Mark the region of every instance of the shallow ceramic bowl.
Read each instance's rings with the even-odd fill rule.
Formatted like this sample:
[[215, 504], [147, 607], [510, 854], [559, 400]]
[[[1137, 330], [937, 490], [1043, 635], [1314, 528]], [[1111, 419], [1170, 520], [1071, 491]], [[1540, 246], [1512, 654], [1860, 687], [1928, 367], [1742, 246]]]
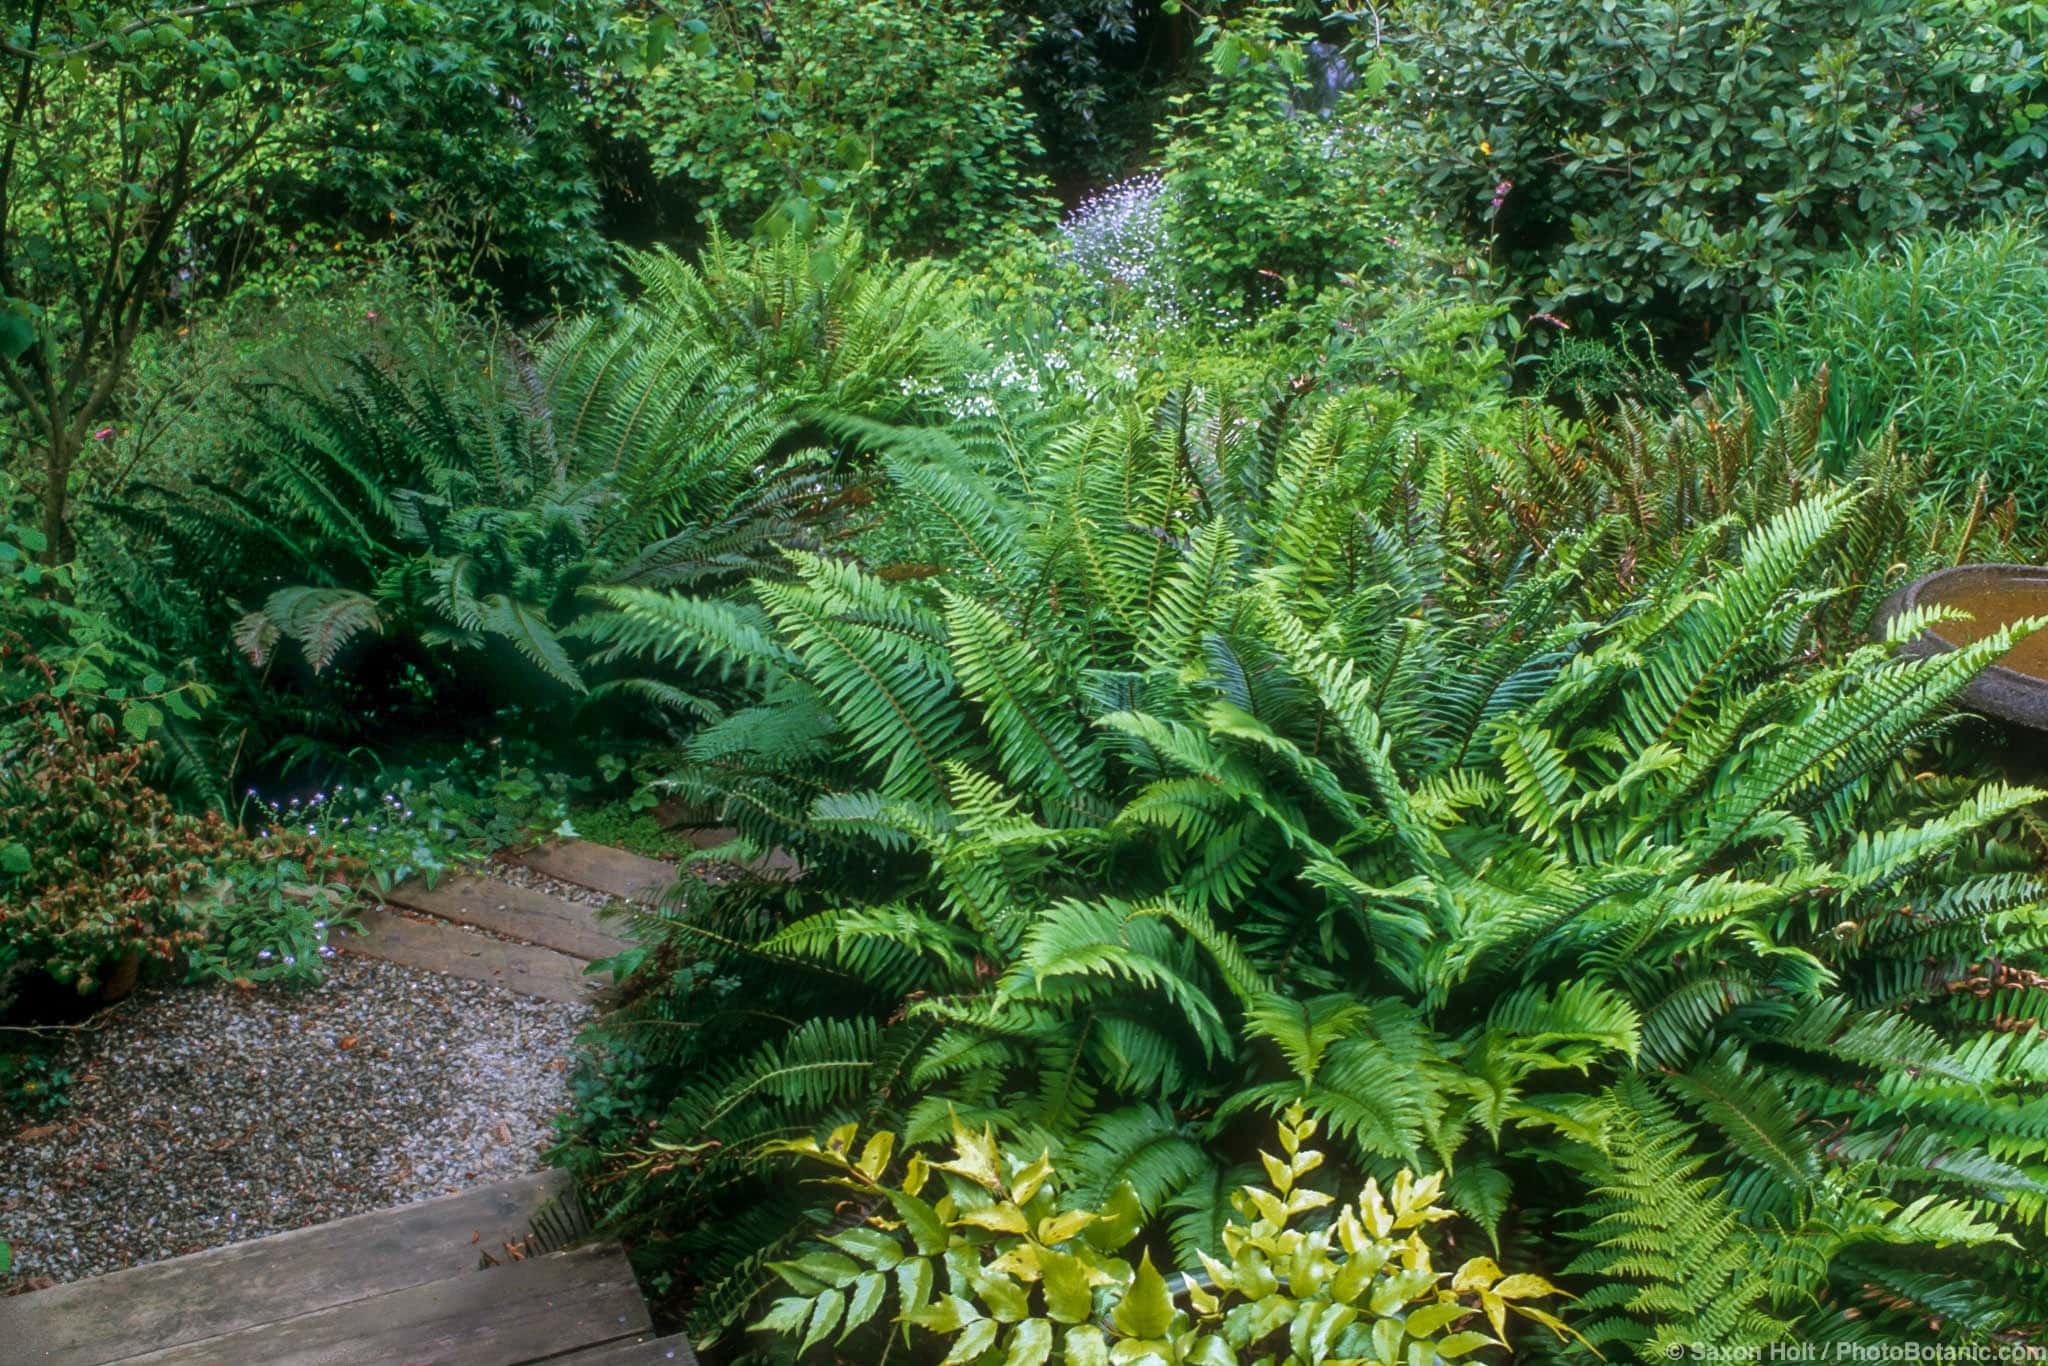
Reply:
[[[1988, 581], [2003, 585], [2026, 584], [2048, 594], [2048, 567], [2015, 564], [1975, 563], [1939, 570], [1911, 581], [1886, 599], [1875, 618], [1873, 629], [1881, 635], [1891, 618], [1922, 603], [1938, 601], [1943, 589], [1957, 590], [1984, 586]], [[1960, 699], [1968, 707], [2016, 724], [2048, 731], [2048, 679], [1995, 664], [1982, 671], [1965, 690]], [[1957, 647], [1955, 641], [1942, 636], [1939, 624], [1903, 647], [1907, 654], [1922, 657]]]

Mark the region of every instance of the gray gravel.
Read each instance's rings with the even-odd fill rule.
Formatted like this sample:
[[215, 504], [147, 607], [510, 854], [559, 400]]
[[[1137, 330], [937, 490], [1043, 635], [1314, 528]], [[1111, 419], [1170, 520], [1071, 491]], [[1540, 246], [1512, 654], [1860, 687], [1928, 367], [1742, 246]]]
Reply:
[[571, 1048], [588, 1011], [382, 962], [342, 957], [316, 988], [241, 990], [228, 986], [145, 990], [102, 1031], [82, 1036], [72, 1060], [74, 1105], [50, 1121], [10, 1122], [0, 1134], [0, 1236], [14, 1245], [19, 1276], [66, 1281], [487, 1183], [536, 1169], [552, 1137], [552, 1115], [567, 1102]]
[[507, 861], [489, 865], [488, 876], [494, 880], [545, 893], [573, 903], [601, 907], [609, 904], [615, 899], [605, 892], [548, 877], [524, 865]]

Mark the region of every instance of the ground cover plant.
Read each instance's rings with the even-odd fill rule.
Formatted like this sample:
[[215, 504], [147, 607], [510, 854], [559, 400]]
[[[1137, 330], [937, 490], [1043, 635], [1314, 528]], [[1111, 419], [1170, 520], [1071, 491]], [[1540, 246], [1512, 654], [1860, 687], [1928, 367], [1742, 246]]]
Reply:
[[[594, 838], [703, 865], [634, 919], [618, 997], [590, 1027], [555, 1153], [669, 1320], [715, 1363], [1666, 1361], [1697, 1352], [2048, 1351], [2048, 785], [2033, 737], [1968, 715], [1971, 680], [2044, 622], [2023, 615], [1959, 650], [1919, 648], [1943, 608], [1880, 617], [1887, 596], [1932, 568], [2042, 558], [2040, 444], [2044, 14], [2037, 3], [1181, 3], [849, 0], [359, 7], [30, 0], [0, 30], [0, 973], [57, 979], [75, 1011], [123, 971], [288, 987], [316, 979], [356, 893], [441, 875], [538, 835]], [[39, 1120], [66, 1092], [46, 1054], [7, 1047], [0, 1099]], [[676, 813], [732, 835], [705, 853]]]

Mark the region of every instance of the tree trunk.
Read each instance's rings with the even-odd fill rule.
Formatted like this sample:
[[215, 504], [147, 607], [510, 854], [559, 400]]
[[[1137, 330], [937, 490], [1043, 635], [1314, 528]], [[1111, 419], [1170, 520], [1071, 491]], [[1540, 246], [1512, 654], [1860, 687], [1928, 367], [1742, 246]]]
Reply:
[[71, 559], [72, 546], [68, 520], [68, 494], [70, 477], [83, 438], [73, 431], [60, 427], [50, 434], [46, 451], [45, 472], [46, 478], [41, 501], [41, 528], [45, 541], [42, 558], [45, 565], [54, 566], [66, 563]]

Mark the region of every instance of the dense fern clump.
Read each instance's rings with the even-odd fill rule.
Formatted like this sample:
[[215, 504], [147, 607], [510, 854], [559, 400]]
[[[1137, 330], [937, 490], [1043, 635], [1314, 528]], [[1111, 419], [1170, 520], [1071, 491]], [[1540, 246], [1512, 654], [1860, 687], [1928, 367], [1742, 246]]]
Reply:
[[898, 419], [918, 411], [915, 380], [957, 368], [956, 304], [939, 269], [871, 260], [851, 237], [794, 250], [715, 245], [698, 267], [655, 255], [640, 260], [643, 298], [614, 314], [566, 319], [535, 341], [415, 320], [385, 324], [367, 348], [310, 357], [298, 372], [242, 391], [222, 466], [143, 491], [118, 510], [168, 570], [169, 586], [129, 595], [139, 631], [166, 649], [212, 658], [234, 682], [246, 723], [230, 742], [238, 755], [332, 756], [385, 732], [452, 712], [623, 696], [625, 714], [698, 711], [696, 699], [650, 679], [607, 680], [568, 633], [597, 585], [713, 590], [777, 568], [783, 547], [817, 545], [869, 501], [849, 461], [834, 459], [812, 417], [824, 406]]
[[615, 587], [584, 631], [615, 669], [653, 663], [734, 697], [681, 748], [671, 786], [739, 829], [744, 851], [784, 846], [806, 865], [799, 881], [717, 880], [646, 920], [650, 944], [597, 1048], [645, 1081], [644, 1117], [590, 1115], [569, 1148], [652, 1266], [692, 1284], [697, 1330], [714, 1338], [742, 1320], [772, 1260], [816, 1227], [768, 1145], [853, 1121], [932, 1142], [959, 1120], [1056, 1153], [1085, 1200], [1128, 1184], [1176, 1259], [1215, 1243], [1260, 1131], [1299, 1100], [1364, 1175], [1433, 1168], [1478, 1236], [1571, 1280], [1588, 1339], [1659, 1357], [1673, 1341], [1985, 1340], [2040, 1319], [2048, 998], [2039, 987], [2043, 888], [2019, 836], [2034, 790], [1941, 782], [1908, 761], [1958, 691], [2012, 636], [1918, 662], [1854, 635], [1874, 587], [1866, 549], [1897, 546], [1903, 496], [1889, 447], [1848, 484], [1817, 477], [1810, 429], [1759, 430], [1743, 412], [1635, 422], [1641, 438], [1743, 463], [1742, 488], [1703, 458], [1586, 471], [1589, 505], [1576, 532], [1519, 517], [1543, 461], [1411, 440], [1398, 402], [1364, 393], [1267, 407], [1178, 398], [1041, 433], [999, 417], [938, 432], [848, 423], [918, 527], [919, 559], [876, 563], [804, 552], [738, 600]]

